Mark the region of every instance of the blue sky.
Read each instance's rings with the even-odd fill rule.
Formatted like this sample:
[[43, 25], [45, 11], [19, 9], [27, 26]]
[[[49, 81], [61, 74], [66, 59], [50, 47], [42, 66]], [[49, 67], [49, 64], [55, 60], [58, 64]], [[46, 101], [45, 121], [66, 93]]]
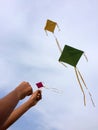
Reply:
[[[0, 0], [0, 97], [2, 97], [15, 88], [20, 82], [25, 81], [29, 81], [35, 91], [37, 89], [35, 85], [36, 82], [42, 81], [49, 87], [54, 87], [63, 91], [64, 92], [60, 95], [47, 90], [43, 89], [43, 99], [36, 106], [32, 108], [19, 119], [16, 123], [11, 126], [8, 130], [33, 130], [80, 130], [98, 130], [98, 105], [97, 101], [98, 97], [98, 72], [97, 74], [98, 60], [97, 54], [98, 48], [98, 1], [96, 0], [40, 0]], [[57, 22], [61, 30], [59, 33], [57, 28], [55, 32], [61, 46], [63, 48], [65, 44], [72, 46], [81, 50], [85, 51], [89, 61], [87, 63], [83, 55], [79, 62], [78, 67], [82, 73], [88, 87], [92, 94], [96, 106], [95, 109], [92, 105], [87, 91], [84, 89], [86, 94], [87, 104], [84, 108], [83, 101], [83, 96], [75, 76], [74, 69], [69, 64], [67, 68], [63, 67], [58, 61], [60, 54], [53, 36], [50, 32], [47, 37], [44, 31], [44, 27], [47, 19], [50, 19]], [[27, 98], [17, 104], [20, 105], [28, 99]]]

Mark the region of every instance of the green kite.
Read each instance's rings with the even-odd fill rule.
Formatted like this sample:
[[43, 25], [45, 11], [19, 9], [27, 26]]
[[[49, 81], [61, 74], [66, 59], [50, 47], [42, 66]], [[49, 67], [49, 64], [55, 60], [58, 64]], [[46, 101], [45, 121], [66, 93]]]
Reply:
[[[80, 72], [77, 67], [77, 65], [81, 57], [84, 53], [84, 51], [77, 49], [67, 45], [65, 45], [61, 55], [59, 59], [60, 62], [63, 62], [68, 64], [74, 67], [77, 79], [79, 84], [84, 97], [84, 105], [86, 105], [86, 103], [85, 94], [81, 83], [80, 80], [81, 79], [84, 85], [88, 91], [91, 98], [91, 100], [94, 107], [95, 105], [93, 101], [92, 96], [88, 89], [84, 80]], [[87, 57], [86, 58], [87, 60]]]
[[79, 60], [84, 52], [75, 48], [71, 47], [67, 45], [66, 44], [61, 55], [59, 59], [59, 61], [67, 63], [75, 67], [76, 67], [77, 64]]

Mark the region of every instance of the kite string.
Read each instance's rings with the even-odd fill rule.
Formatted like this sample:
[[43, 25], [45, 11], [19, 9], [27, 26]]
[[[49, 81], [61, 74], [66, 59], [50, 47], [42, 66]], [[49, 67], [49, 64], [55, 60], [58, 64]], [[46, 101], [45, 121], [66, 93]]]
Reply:
[[78, 73], [76, 68], [74, 67], [77, 79], [79, 84], [84, 97], [84, 104], [86, 107], [86, 103], [85, 94], [83, 88], [79, 79]]
[[93, 100], [92, 96], [83, 78], [83, 77], [78, 69], [77, 67], [77, 69], [78, 73], [84, 85], [88, 92], [92, 102], [93, 106], [95, 106], [95, 104]]

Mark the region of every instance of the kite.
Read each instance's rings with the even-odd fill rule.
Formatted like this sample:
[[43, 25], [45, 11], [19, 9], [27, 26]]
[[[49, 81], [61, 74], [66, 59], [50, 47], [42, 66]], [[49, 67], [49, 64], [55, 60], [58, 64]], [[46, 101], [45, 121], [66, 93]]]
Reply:
[[[54, 34], [54, 33], [56, 26], [57, 26], [60, 31], [58, 24], [57, 23], [57, 22], [52, 21], [48, 19], [44, 28], [45, 31], [48, 36], [47, 31], [48, 31], [52, 33], [53, 33], [55, 39], [59, 50], [61, 54], [61, 55], [58, 61], [65, 67], [67, 67], [66, 64], [66, 63], [69, 64], [74, 67], [75, 72], [76, 76], [77, 79], [79, 84], [84, 97], [84, 105], [86, 105], [86, 100], [84, 91], [82, 85], [83, 82], [84, 85], [86, 89], [87, 89], [91, 99], [93, 106], [95, 106], [94, 102], [93, 101], [92, 96], [88, 89], [84, 80], [80, 72], [77, 67], [77, 65], [82, 55], [84, 54], [85, 57], [87, 61], [88, 61], [88, 60], [84, 52], [85, 51], [79, 50], [77, 49], [67, 45], [66, 44], [63, 50], [62, 50], [57, 38], [56, 37]], [[82, 82], [81, 84], [81, 80]]]
[[[86, 103], [85, 94], [81, 83], [80, 80], [81, 79], [85, 87], [88, 91], [93, 105], [94, 107], [95, 105], [93, 101], [92, 96], [88, 89], [84, 80], [80, 72], [77, 67], [77, 65], [81, 57], [84, 53], [84, 51], [77, 49], [67, 45], [65, 45], [61, 55], [59, 59], [60, 62], [63, 62], [68, 64], [74, 67], [76, 76], [79, 84], [84, 97], [84, 105], [86, 105]], [[87, 60], [87, 57], [86, 58]]]
[[60, 30], [58, 24], [56, 22], [49, 20], [48, 19], [44, 28], [45, 31], [48, 36], [47, 31], [48, 31], [52, 33], [53, 33], [54, 37], [57, 43], [58, 47], [60, 51], [61, 52], [62, 52], [61, 48], [57, 39], [55, 35], [54, 34], [54, 32], [57, 25], [58, 28], [60, 32]]
[[36, 86], [39, 88], [45, 87], [44, 86], [42, 82], [38, 82], [37, 84], [36, 82]]
[[56, 93], [62, 93], [62, 91], [57, 89], [58, 88], [50, 88], [45, 86], [44, 83], [40, 82], [38, 82], [37, 84], [36, 82], [36, 87], [37, 85], [38, 89], [43, 88], [43, 87], [52, 91]]
[[[44, 28], [45, 31], [48, 36], [47, 31], [48, 31], [52, 33], [53, 33], [55, 39], [59, 50], [61, 54], [62, 52], [62, 50], [57, 38], [56, 37], [54, 34], [54, 32], [57, 25], [59, 32], [60, 30], [60, 29], [57, 23], [58, 22], [55, 22], [51, 20], [48, 19]], [[63, 65], [66, 67], [68, 67], [64, 64], [66, 63], [60, 63]]]

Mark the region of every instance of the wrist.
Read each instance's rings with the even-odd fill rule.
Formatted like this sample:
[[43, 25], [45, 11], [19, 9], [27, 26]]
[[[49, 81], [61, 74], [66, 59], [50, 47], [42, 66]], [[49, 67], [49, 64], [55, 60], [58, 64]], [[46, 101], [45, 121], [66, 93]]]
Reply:
[[27, 102], [29, 108], [30, 108], [36, 105], [35, 100], [33, 100], [29, 99]]
[[29, 100], [25, 102], [25, 105], [27, 110], [31, 108], [32, 106], [32, 102]]
[[18, 100], [21, 100], [21, 92], [16, 88], [17, 89], [13, 90], [15, 93]]

